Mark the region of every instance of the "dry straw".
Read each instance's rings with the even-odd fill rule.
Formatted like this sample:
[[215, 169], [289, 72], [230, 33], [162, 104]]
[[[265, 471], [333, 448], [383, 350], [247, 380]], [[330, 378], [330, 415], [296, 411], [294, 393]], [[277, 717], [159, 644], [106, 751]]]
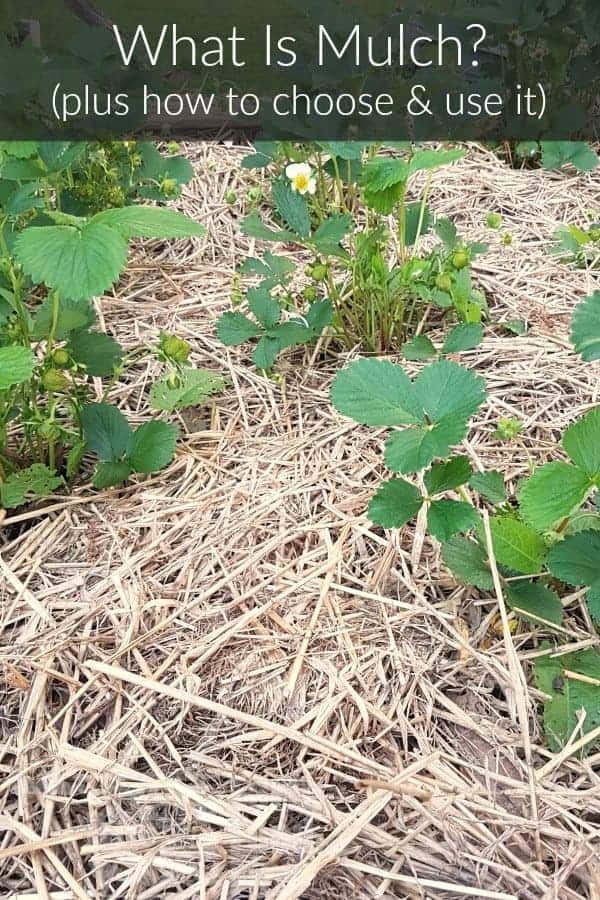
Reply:
[[[233, 189], [241, 199], [258, 176], [239, 169], [243, 147], [197, 143], [187, 148], [198, 173], [181, 204], [210, 230], [206, 242], [140, 246], [119, 289], [98, 304], [103, 323], [127, 346], [156, 340], [161, 327], [191, 341], [195, 363], [228, 372], [232, 386], [212, 405], [179, 420], [185, 435], [171, 468], [137, 486], [93, 496], [83, 488], [37, 512], [11, 513], [2, 526], [2, 657], [0, 897], [52, 900], [283, 898], [386, 898], [599, 899], [600, 753], [577, 759], [577, 742], [556, 758], [544, 748], [529, 663], [541, 651], [539, 637], [522, 624], [515, 630], [501, 598], [458, 587], [440, 563], [439, 549], [417, 528], [384, 535], [365, 518], [367, 499], [382, 473], [381, 435], [341, 419], [328, 404], [328, 384], [340, 360], [315, 355], [309, 369], [300, 366], [301, 352], [284, 358], [282, 387], [255, 374], [244, 351], [227, 352], [214, 338], [215, 318], [227, 307], [232, 274], [254, 245], [238, 233], [240, 205], [228, 206], [224, 194]], [[527, 338], [491, 335], [464, 361], [486, 377], [492, 397], [466, 447], [474, 465], [501, 467], [510, 483], [527, 471], [528, 457], [543, 462], [563, 428], [598, 400], [598, 370], [579, 361], [568, 345], [568, 324], [573, 304], [595, 286], [594, 276], [562, 266], [545, 253], [553, 229], [597, 206], [600, 176], [512, 171], [489, 153], [472, 147], [466, 160], [435, 175], [432, 197], [437, 212], [453, 216], [470, 239], [490, 239], [493, 249], [476, 266], [497, 318], [530, 320]], [[135, 422], [145, 418], [153, 363], [138, 367], [114, 398]], [[572, 648], [598, 644], [577, 592], [569, 597], [561, 639]], [[492, 435], [499, 415], [524, 418], [527, 437], [508, 451]], [[509, 249], [483, 223], [488, 210], [501, 211], [514, 243]]]

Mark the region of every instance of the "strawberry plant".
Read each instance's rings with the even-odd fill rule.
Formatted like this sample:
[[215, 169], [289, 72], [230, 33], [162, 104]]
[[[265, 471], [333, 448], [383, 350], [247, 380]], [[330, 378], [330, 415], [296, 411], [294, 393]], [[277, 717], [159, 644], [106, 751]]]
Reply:
[[[126, 354], [114, 337], [98, 329], [93, 299], [112, 287], [126, 267], [130, 238], [178, 238], [204, 234], [204, 228], [172, 209], [131, 203], [156, 191], [165, 200], [164, 181], [158, 181], [162, 172], [185, 181], [189, 173], [179, 158], [163, 157], [151, 145], [24, 142], [4, 143], [0, 144], [0, 495], [2, 506], [12, 508], [38, 496], [44, 496], [74, 481], [86, 453], [95, 454], [100, 461], [93, 482], [98, 488], [120, 483], [132, 474], [156, 471], [171, 461], [176, 434], [174, 426], [162, 421], [147, 422], [132, 432], [122, 414], [106, 402], [112, 385], [124, 371], [148, 352], [144, 347]], [[166, 411], [200, 401], [224, 385], [215, 373], [204, 373], [188, 365], [189, 346], [174, 336], [163, 335], [157, 355], [166, 368], [165, 377], [151, 388], [151, 406]], [[92, 378], [104, 380], [101, 403], [92, 387]]]
[[569, 141], [526, 141], [515, 144], [514, 153], [517, 160], [528, 165], [540, 164], [543, 169], [550, 170], [558, 170], [565, 166], [571, 166], [578, 172], [589, 172], [596, 168], [600, 160], [598, 156], [589, 144], [585, 142]]
[[[427, 309], [436, 308], [442, 316], [452, 311], [462, 323], [478, 324], [488, 311], [484, 294], [474, 286], [470, 268], [472, 261], [486, 250], [486, 245], [461, 241], [453, 224], [444, 218], [435, 221], [428, 204], [433, 170], [464, 157], [462, 149], [429, 149], [406, 143], [393, 144], [396, 156], [379, 156], [380, 145], [353, 142], [327, 142], [304, 144], [262, 142], [241, 162], [244, 167], [270, 168], [273, 173], [271, 193], [275, 218], [281, 223], [277, 228], [265, 225], [256, 209], [242, 222], [241, 233], [258, 240], [293, 244], [306, 250], [311, 258], [303, 273], [309, 281], [302, 294], [304, 300], [326, 302], [331, 305], [331, 332], [334, 343], [349, 347], [359, 345], [374, 353], [398, 347], [415, 333]], [[239, 313], [225, 313], [217, 332], [228, 345], [258, 338], [258, 364], [274, 359], [278, 343], [279, 349], [299, 342], [267, 333], [278, 323], [242, 322]], [[323, 318], [302, 310], [289, 291], [283, 297], [284, 306], [304, 316], [313, 329]], [[441, 242], [424, 254], [420, 249], [421, 237], [432, 231]], [[417, 174], [426, 178], [418, 200], [409, 200]], [[259, 263], [268, 277], [270, 264], [266, 257]], [[258, 275], [256, 262], [249, 261]]]
[[[465, 438], [470, 417], [478, 411], [486, 397], [483, 380], [458, 364], [442, 358], [426, 366], [413, 382], [399, 365], [376, 359], [361, 359], [339, 372], [332, 384], [331, 397], [335, 409], [363, 425], [392, 428], [385, 445], [385, 465], [394, 474], [377, 489], [368, 507], [372, 522], [386, 528], [401, 528], [426, 508], [429, 533], [440, 542], [442, 559], [458, 580], [487, 593], [495, 589], [489, 557], [492, 550], [499, 572], [504, 598], [517, 617], [550, 630], [560, 627], [564, 615], [561, 598], [575, 588], [584, 591], [588, 615], [600, 627], [600, 407], [595, 407], [565, 431], [561, 446], [566, 459], [553, 460], [535, 469], [509, 497], [500, 471], [473, 472], [468, 458], [451, 450]], [[550, 745], [557, 748], [570, 739], [575, 727], [575, 709], [565, 695], [576, 697], [588, 714], [580, 725], [582, 735], [594, 729], [600, 720], [600, 656], [594, 650], [568, 659], [541, 658], [534, 677], [547, 696], [545, 716], [546, 731]], [[479, 509], [482, 504], [489, 506], [490, 548]], [[566, 684], [559, 689], [547, 673], [560, 673]], [[420, 474], [417, 484], [402, 476]], [[582, 678], [587, 687], [570, 682]]]
[[553, 237], [554, 242], [550, 248], [550, 254], [560, 257], [561, 262], [574, 264], [580, 268], [597, 268], [600, 261], [600, 223], [593, 222], [587, 229], [572, 225], [561, 225], [555, 231]]
[[600, 359], [600, 291], [596, 291], [577, 305], [572, 319], [571, 330], [571, 339], [576, 352], [580, 354], [584, 361], [594, 361]]

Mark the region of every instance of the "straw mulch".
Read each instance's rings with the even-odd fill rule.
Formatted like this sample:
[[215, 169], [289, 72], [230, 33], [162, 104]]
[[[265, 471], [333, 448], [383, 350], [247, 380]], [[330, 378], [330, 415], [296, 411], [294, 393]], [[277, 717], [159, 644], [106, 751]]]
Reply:
[[[540, 696], [531, 685], [531, 664], [547, 635], [499, 615], [499, 600], [456, 585], [420, 526], [387, 533], [371, 525], [365, 513], [369, 496], [382, 475], [382, 432], [356, 426], [339, 416], [327, 401], [330, 378], [344, 360], [293, 353], [283, 358], [281, 385], [258, 376], [245, 350], [228, 352], [214, 337], [215, 318], [227, 307], [234, 269], [254, 247], [238, 230], [247, 188], [261, 177], [239, 169], [242, 147], [197, 144], [186, 148], [198, 167], [181, 205], [210, 229], [206, 241], [139, 245], [125, 281], [99, 304], [105, 326], [126, 345], [155, 341], [162, 328], [189, 339], [195, 363], [227, 373], [232, 385], [213, 403], [179, 417], [182, 439], [171, 468], [125, 490], [94, 494], [85, 488], [34, 511], [11, 513], [0, 530], [2, 581], [2, 656], [0, 897], [66, 900], [73, 898], [248, 898], [394, 898], [599, 899], [600, 752], [583, 759], [548, 753], [539, 726]], [[463, 359], [487, 379], [491, 398], [465, 446], [475, 465], [499, 466], [511, 482], [526, 473], [529, 459], [546, 461], [564, 427], [598, 400], [598, 367], [583, 364], [569, 348], [568, 325], [574, 302], [594, 288], [594, 276], [563, 265], [547, 255], [548, 239], [559, 222], [579, 220], [597, 203], [600, 176], [513, 171], [489, 153], [472, 147], [467, 160], [437, 174], [431, 198], [437, 212], [454, 216], [468, 237], [492, 242], [476, 268], [497, 319], [528, 318], [529, 335], [517, 339], [489, 329], [483, 347]], [[136, 423], [148, 417], [147, 394], [158, 365], [139, 366], [113, 397]], [[574, 649], [599, 643], [577, 593], [569, 597], [561, 639]], [[508, 448], [492, 437], [497, 418], [508, 414], [523, 418], [527, 437]], [[483, 223], [487, 210], [501, 210], [514, 244], [508, 249]], [[229, 188], [239, 193], [232, 207], [223, 198]]]

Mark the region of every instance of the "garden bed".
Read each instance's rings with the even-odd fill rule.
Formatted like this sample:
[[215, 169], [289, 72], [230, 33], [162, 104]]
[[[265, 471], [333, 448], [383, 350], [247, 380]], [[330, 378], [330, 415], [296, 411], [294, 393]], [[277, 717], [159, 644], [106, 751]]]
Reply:
[[[234, 272], [256, 243], [238, 232], [248, 191], [262, 176], [238, 167], [248, 148], [199, 143], [185, 148], [197, 171], [178, 205], [209, 229], [207, 239], [138, 247], [123, 280], [99, 305], [101, 320], [125, 347], [156, 341], [162, 329], [190, 342], [193, 363], [227, 374], [230, 387], [206, 406], [179, 416], [183, 438], [172, 466], [137, 485], [96, 494], [84, 488], [35, 510], [9, 512], [2, 526], [4, 705], [2, 719], [2, 896], [69, 898], [376, 898], [600, 898], [597, 822], [600, 814], [599, 753], [580, 759], [546, 749], [539, 723], [540, 695], [532, 685], [531, 663], [543, 650], [539, 630], [499, 616], [496, 598], [456, 584], [422, 525], [386, 532], [368, 522], [367, 503], [383, 473], [383, 430], [365, 429], [338, 415], [329, 402], [330, 380], [345, 360], [311, 348], [284, 353], [277, 382], [260, 376], [243, 351], [225, 349], [215, 337], [216, 318], [229, 307]], [[487, 329], [483, 344], [460, 360], [486, 378], [490, 395], [465, 445], [473, 465], [500, 469], [510, 485], [527, 473], [528, 459], [544, 462], [565, 428], [599, 400], [597, 367], [580, 361], [567, 337], [575, 303], [599, 287], [595, 275], [566, 266], [546, 252], [555, 228], [597, 206], [600, 174], [512, 170], [489, 152], [473, 147], [465, 160], [434, 174], [431, 207], [453, 219], [469, 240], [488, 240], [491, 249], [473, 265], [497, 320], [526, 319], [530, 330], [520, 338]], [[135, 368], [113, 397], [135, 425], [142, 421], [153, 361]], [[522, 438], [508, 449], [493, 435], [500, 416], [521, 418], [525, 425]], [[599, 640], [569, 616], [561, 635], [570, 650], [599, 644]], [[502, 213], [510, 247], [484, 225], [490, 210]], [[566, 600], [573, 608], [584, 603], [582, 590]]]

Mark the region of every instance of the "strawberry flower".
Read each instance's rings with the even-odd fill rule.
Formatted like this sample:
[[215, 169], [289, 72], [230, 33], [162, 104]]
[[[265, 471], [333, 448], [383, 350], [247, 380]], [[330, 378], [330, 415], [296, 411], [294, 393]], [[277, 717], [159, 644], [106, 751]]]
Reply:
[[312, 195], [316, 192], [316, 179], [313, 177], [310, 165], [306, 163], [292, 163], [287, 166], [285, 172], [291, 183], [292, 191], [297, 192], [302, 195], [308, 193]]

